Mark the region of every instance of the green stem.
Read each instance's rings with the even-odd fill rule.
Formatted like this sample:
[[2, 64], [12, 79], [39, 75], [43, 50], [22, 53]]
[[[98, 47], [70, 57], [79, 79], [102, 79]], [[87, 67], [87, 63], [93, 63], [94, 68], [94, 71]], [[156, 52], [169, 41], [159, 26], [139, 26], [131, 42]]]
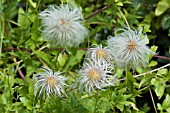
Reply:
[[127, 76], [127, 70], [125, 70], [125, 75], [126, 77], [124, 78], [126, 81], [126, 85], [128, 81], [127, 80], [128, 77]]
[[39, 0], [37, 5], [36, 9], [38, 12], [39, 5], [40, 7], [41, 0]]
[[4, 17], [2, 15], [0, 27], [1, 29], [0, 28], [1, 36], [0, 49], [0, 58], [1, 60], [2, 48], [2, 44], [4, 36]]
[[124, 14], [123, 13], [120, 9], [121, 8], [119, 8], [115, 6], [119, 12], [120, 12], [122, 16], [125, 21], [126, 24], [129, 29], [130, 29], [130, 27], [128, 22]]
[[96, 113], [96, 110], [98, 98], [96, 98], [96, 101], [94, 109], [94, 113]]

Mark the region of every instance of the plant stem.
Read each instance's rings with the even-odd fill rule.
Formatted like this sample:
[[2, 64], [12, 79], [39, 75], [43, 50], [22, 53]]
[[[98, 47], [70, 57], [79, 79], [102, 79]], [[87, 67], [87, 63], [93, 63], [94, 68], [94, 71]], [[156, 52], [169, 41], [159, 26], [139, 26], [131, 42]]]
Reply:
[[114, 4], [109, 4], [109, 5], [104, 7], [101, 9], [96, 11], [87, 17], [83, 19], [86, 20], [90, 18], [103, 11], [104, 10], [105, 10], [112, 6]]
[[[147, 74], [149, 74], [159, 70], [164, 68], [170, 66], [170, 63], [167, 64], [163, 66], [150, 71], [137, 75], [133, 75], [135, 79], [136, 78]], [[121, 78], [123, 79], [119, 79], [119, 81], [122, 81], [126, 79], [127, 78]]]
[[[21, 68], [17, 68], [19, 74], [23, 80], [25, 80], [25, 76], [24, 75], [20, 69]], [[18, 64], [17, 60], [15, 59], [17, 58], [13, 58], [14, 63]]]
[[125, 21], [126, 24], [129, 29], [130, 29], [129, 23], [128, 22], [125, 16], [121, 10], [120, 9], [120, 8], [116, 7], [118, 6], [115, 6], [119, 12], [120, 12], [122, 16]]
[[163, 66], [150, 71], [148, 71], [148, 72], [137, 75], [134, 75], [135, 78], [138, 77], [148, 74], [152, 73], [159, 70], [164, 68], [170, 66], [170, 62], [169, 64], [167, 64]]
[[70, 72], [72, 71], [68, 71], [68, 73], [75, 81], [76, 79], [72, 73]]
[[2, 46], [4, 35], [4, 24], [5, 26], [4, 21], [5, 23], [3, 15], [0, 19], [1, 23], [0, 26], [1, 30], [0, 28], [1, 35], [0, 39], [1, 37], [0, 46], [0, 60], [1, 58], [2, 50]]
[[155, 113], [158, 113], [156, 108], [155, 104], [152, 93], [150, 87], [149, 90], [152, 101], [155, 111]]
[[153, 57], [162, 58], [160, 59], [170, 60], [170, 58], [163, 56], [156, 55]]
[[96, 100], [94, 108], [94, 113], [96, 113], [97, 104], [98, 100], [97, 97], [95, 98]]

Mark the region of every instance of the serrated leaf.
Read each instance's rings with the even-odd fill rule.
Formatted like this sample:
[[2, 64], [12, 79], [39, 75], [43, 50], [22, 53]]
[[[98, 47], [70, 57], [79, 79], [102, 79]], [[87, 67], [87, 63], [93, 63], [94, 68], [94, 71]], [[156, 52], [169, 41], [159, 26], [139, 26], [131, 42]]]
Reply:
[[124, 109], [124, 105], [118, 103], [117, 105], [116, 103], [116, 107], [121, 111], [125, 110]]
[[162, 78], [154, 78], [151, 80], [151, 84], [154, 85], [155, 92], [159, 99], [163, 96], [165, 88], [165, 84], [166, 85]]
[[159, 103], [157, 103], [158, 109], [158, 110], [163, 111], [163, 108], [161, 104]]
[[119, 90], [118, 89], [119, 94], [122, 94], [126, 92], [127, 90], [126, 86], [125, 88], [123, 88]]
[[155, 87], [155, 92], [159, 99], [163, 96], [165, 88], [165, 83], [162, 82], [160, 83], [156, 86], [155, 85], [156, 89]]
[[156, 52], [156, 51], [158, 48], [158, 46], [151, 46], [151, 50], [154, 52]]
[[127, 106], [130, 106], [128, 105], [132, 106], [132, 108], [138, 111], [139, 110], [133, 102], [128, 101], [125, 101], [121, 103]]
[[163, 108], [166, 109], [170, 108], [170, 97], [168, 93], [166, 96], [166, 97], [163, 102], [162, 105]]

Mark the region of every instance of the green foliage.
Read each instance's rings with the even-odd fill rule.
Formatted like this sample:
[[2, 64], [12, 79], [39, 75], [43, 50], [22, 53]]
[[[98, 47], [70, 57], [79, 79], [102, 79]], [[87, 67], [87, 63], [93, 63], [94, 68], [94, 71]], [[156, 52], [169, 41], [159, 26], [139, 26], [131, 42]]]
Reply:
[[[155, 104], [157, 112], [164, 113], [170, 113], [170, 71], [168, 67], [151, 72], [150, 71], [165, 64], [169, 63], [169, 58], [164, 59], [160, 56], [165, 56], [170, 57], [170, 38], [169, 40], [170, 32], [170, 0], [97, 0], [49, 0], [0, 0], [0, 79], [0, 111], [3, 113], [14, 113], [12, 112], [21, 113], [114, 113], [151, 113], [156, 111], [153, 108], [153, 104]], [[128, 27], [128, 25], [132, 28], [143, 28], [143, 33], [148, 35], [148, 44], [152, 45], [151, 50], [161, 55], [153, 58], [153, 55], [148, 56], [149, 62], [146, 69], [140, 67], [129, 71], [114, 67], [113, 75], [118, 79], [114, 86], [105, 88], [104, 90], [100, 90], [90, 95], [85, 92], [79, 92], [72, 84], [66, 91], [68, 98], [38, 98], [34, 96], [34, 82], [33, 75], [39, 71], [38, 69], [42, 66], [46, 66], [55, 71], [62, 71], [68, 79], [69, 84], [74, 83], [79, 76], [77, 75], [77, 71], [82, 64], [87, 49], [93, 44], [101, 44], [106, 45], [107, 36], [117, 34], [116, 29]], [[41, 32], [42, 28], [39, 13], [45, 9], [50, 4], [58, 5], [65, 2], [74, 3], [81, 8], [85, 20], [83, 23], [89, 30], [89, 35], [84, 42], [79, 47], [71, 48], [52, 48], [42, 39]], [[89, 18], [86, 18], [94, 12], [98, 11], [104, 7], [109, 5], [111, 5], [99, 13]], [[154, 99], [154, 103], [151, 99], [150, 88]], [[146, 73], [139, 76], [136, 75]], [[23, 74], [25, 78], [22, 77]]]
[[170, 1], [168, 0], [162, 0], [158, 2], [155, 12], [155, 15], [158, 16], [162, 14], [168, 9], [170, 5]]

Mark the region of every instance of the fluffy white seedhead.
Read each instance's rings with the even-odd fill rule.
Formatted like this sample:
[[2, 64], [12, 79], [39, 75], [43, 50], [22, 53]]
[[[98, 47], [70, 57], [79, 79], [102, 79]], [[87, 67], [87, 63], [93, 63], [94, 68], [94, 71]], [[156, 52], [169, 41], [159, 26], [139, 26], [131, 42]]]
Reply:
[[46, 98], [46, 96], [48, 97], [52, 96], [56, 97], [57, 94], [59, 96], [57, 97], [62, 97], [62, 95], [65, 95], [66, 97], [66, 94], [64, 90], [64, 87], [68, 86], [65, 84], [65, 80], [67, 80], [63, 75], [62, 77], [61, 72], [58, 71], [58, 72], [53, 73], [53, 71], [51, 69], [43, 67], [44, 68], [40, 68], [45, 71], [46, 72], [44, 72], [37, 74], [33, 75], [36, 77], [37, 81], [35, 85], [34, 86], [34, 95], [37, 96], [44, 95]]
[[112, 68], [111, 70], [110, 66], [106, 65], [102, 65], [96, 60], [88, 60], [90, 59], [86, 60], [83, 64], [82, 68], [78, 71], [78, 73], [80, 76], [80, 78], [78, 80], [79, 86], [79, 90], [84, 90], [90, 94], [94, 91], [95, 93], [97, 89], [102, 90], [104, 90], [102, 89], [108, 86], [112, 86], [114, 85], [114, 81], [115, 77], [112, 74]]
[[101, 64], [105, 63], [109, 63], [112, 64], [112, 61], [114, 57], [112, 51], [107, 47], [102, 47], [102, 45], [93, 45], [93, 47], [88, 49], [85, 56], [86, 56], [86, 58], [94, 60], [98, 60], [96, 61], [101, 62]]
[[133, 69], [137, 67], [146, 67], [148, 63], [148, 60], [147, 55], [150, 54], [154, 54], [154, 52], [153, 52], [146, 46], [147, 42], [147, 35], [143, 35], [142, 32], [142, 28], [139, 32], [135, 30], [129, 29], [119, 29], [123, 31], [122, 33], [114, 37], [110, 36], [107, 42], [108, 42], [108, 46], [112, 51], [112, 53], [114, 53], [116, 64], [120, 67], [127, 69]]
[[51, 45], [51, 46], [56, 47], [58, 46], [63, 47], [70, 47], [77, 46], [84, 41], [84, 40], [88, 33], [88, 31], [81, 23], [83, 19], [81, 12], [79, 8], [75, 6], [69, 7], [68, 4], [64, 4], [66, 5], [56, 6], [50, 5], [48, 8], [39, 14], [41, 19], [42, 19], [42, 25], [44, 28], [43, 32], [42, 30], [42, 35], [44, 39], [48, 41]]

